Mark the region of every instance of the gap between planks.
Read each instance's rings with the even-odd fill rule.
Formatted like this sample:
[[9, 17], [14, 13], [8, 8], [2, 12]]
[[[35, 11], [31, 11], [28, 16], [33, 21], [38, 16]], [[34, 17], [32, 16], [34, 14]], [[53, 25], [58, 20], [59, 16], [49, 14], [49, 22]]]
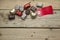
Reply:
[[15, 28], [26, 29], [60, 29], [60, 27], [0, 27], [1, 28]]

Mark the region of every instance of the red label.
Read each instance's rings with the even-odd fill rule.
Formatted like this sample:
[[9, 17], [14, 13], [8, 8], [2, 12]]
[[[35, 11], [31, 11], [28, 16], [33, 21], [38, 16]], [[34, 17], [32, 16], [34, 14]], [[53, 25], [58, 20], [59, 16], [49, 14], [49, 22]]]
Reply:
[[52, 6], [46, 6], [48, 7], [39, 8], [37, 9], [38, 15], [38, 16], [42, 16], [50, 14], [53, 14], [53, 10]]

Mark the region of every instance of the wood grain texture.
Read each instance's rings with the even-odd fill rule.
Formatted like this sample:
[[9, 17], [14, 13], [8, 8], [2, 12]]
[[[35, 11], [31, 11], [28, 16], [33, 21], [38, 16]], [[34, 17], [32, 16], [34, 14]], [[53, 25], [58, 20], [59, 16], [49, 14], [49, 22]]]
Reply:
[[[55, 10], [53, 11], [57, 14], [42, 16], [44, 17], [38, 17], [35, 19], [31, 19], [31, 17], [29, 15], [25, 21], [21, 20], [20, 17], [16, 16], [16, 19], [12, 21], [10, 21], [8, 20], [8, 16], [10, 9], [14, 8], [15, 5], [18, 4], [23, 6], [24, 4], [31, 1], [31, 4], [35, 6], [35, 5], [37, 2], [41, 2], [45, 5], [44, 6], [52, 5], [54, 9], [60, 9], [60, 0], [48, 0], [50, 1], [46, 0], [33, 0], [35, 1], [31, 0], [0, 0], [0, 27], [9, 27], [7, 26], [12, 27], [60, 27], [60, 10], [56, 10], [55, 12]], [[6, 9], [7, 9], [7, 10], [6, 11]], [[8, 11], [8, 9], [9, 9], [9, 10]]]
[[60, 40], [60, 29], [52, 29], [54, 30], [46, 29], [0, 29], [0, 33], [3, 35], [0, 36], [0, 40], [46, 40], [44, 39], [53, 40]]
[[56, 10], [53, 12], [57, 12], [52, 15], [47, 15], [40, 17], [38, 15], [36, 19], [31, 19], [30, 14], [25, 21], [21, 20], [21, 18], [17, 16], [14, 17], [16, 17], [15, 20], [10, 21], [9, 19], [8, 21], [8, 15], [10, 10], [0, 10], [0, 27], [60, 27], [60, 10]]
[[[53, 15], [47, 15], [42, 17], [38, 17], [36, 19], [31, 19], [31, 17], [29, 15], [25, 21], [21, 20], [20, 17], [17, 16], [15, 16], [16, 17], [16, 19], [12, 21], [10, 21], [8, 20], [8, 14], [9, 14], [10, 9], [14, 8], [15, 5], [17, 4], [22, 5], [23, 7], [24, 3], [26, 3], [28, 2], [31, 1], [31, 4], [35, 6], [35, 5], [37, 2], [42, 2], [44, 4], [44, 6], [52, 5], [53, 6], [53, 9], [60, 9], [60, 0], [35, 0], [33, 1], [33, 0], [0, 0], [0, 40], [60, 40], [60, 10], [54, 10], [55, 13]], [[14, 26], [15, 28], [13, 28]], [[53, 27], [53, 29], [51, 29]], [[7, 27], [5, 28], [5, 27]], [[34, 28], [36, 28], [34, 29]], [[2, 9], [2, 10], [1, 10]], [[7, 10], [6, 9], [7, 9]], [[8, 9], [9, 9], [9, 10]], [[20, 28], [21, 27], [21, 28]], [[51, 28], [50, 27], [51, 27]], [[50, 28], [50, 29], [49, 28]], [[55, 28], [55, 29], [54, 28]]]
[[0, 0], [0, 9], [10, 9], [14, 8], [14, 7], [16, 4], [24, 6], [22, 5], [26, 4], [24, 3], [31, 2], [31, 4], [35, 6], [37, 2], [41, 2], [45, 5], [44, 6], [52, 5], [54, 9], [60, 9], [60, 0], [34, 0], [36, 1], [30, 0]]

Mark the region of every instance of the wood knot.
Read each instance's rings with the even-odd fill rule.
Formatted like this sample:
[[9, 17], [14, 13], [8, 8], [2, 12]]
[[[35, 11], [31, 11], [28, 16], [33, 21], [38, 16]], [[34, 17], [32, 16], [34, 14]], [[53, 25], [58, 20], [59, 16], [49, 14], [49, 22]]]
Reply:
[[30, 36], [33, 37], [33, 35]]
[[2, 36], [1, 32], [0, 35], [1, 36]]
[[48, 40], [48, 38], [45, 38], [45, 40]]

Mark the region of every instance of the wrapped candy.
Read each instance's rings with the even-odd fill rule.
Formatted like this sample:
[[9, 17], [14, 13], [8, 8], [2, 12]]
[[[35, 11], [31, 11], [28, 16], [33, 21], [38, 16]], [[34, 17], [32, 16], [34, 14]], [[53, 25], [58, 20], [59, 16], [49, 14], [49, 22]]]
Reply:
[[33, 13], [34, 12], [36, 11], [36, 7], [32, 6], [31, 5], [30, 9]]
[[27, 11], [25, 10], [24, 9], [23, 14], [21, 17], [22, 20], [25, 20], [27, 16], [25, 13]]
[[32, 12], [32, 10], [30, 15], [32, 19], [35, 19], [37, 15], [37, 13], [36, 12]]
[[20, 6], [18, 4], [15, 6], [15, 10], [19, 10]]
[[28, 4], [27, 2], [24, 6], [24, 9], [27, 9], [31, 6], [30, 2], [31, 3], [30, 1]]
[[8, 17], [9, 20], [14, 20], [15, 19], [15, 15], [11, 14], [9, 14]]
[[36, 5], [37, 8], [42, 8], [43, 4], [42, 2], [38, 2]]
[[24, 8], [20, 6], [19, 10], [23, 12], [24, 10]]
[[16, 13], [18, 16], [22, 16], [22, 12], [20, 10], [16, 10]]
[[14, 14], [15, 16], [15, 9], [12, 9], [10, 12], [10, 14]]
[[27, 15], [31, 14], [30, 13], [30, 9], [27, 9], [25, 13]]

